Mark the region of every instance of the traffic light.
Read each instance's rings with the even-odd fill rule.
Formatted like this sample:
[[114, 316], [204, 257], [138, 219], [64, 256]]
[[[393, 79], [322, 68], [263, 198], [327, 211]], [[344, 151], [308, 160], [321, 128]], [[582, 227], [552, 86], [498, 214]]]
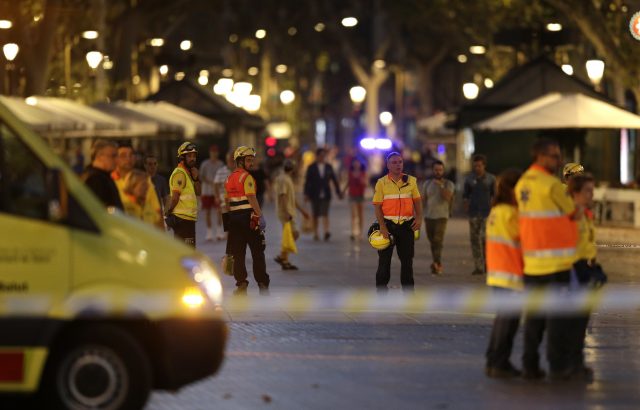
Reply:
[[265, 144], [267, 148], [266, 152], [267, 156], [272, 157], [276, 155], [276, 150], [277, 140], [275, 137], [271, 136], [267, 136], [265, 139]]

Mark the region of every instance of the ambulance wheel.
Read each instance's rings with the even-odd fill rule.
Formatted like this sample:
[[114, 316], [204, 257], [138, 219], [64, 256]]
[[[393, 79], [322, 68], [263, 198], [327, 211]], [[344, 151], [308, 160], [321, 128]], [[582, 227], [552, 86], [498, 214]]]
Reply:
[[98, 325], [85, 328], [66, 337], [55, 351], [47, 368], [45, 395], [50, 404], [55, 404], [56, 408], [77, 410], [84, 409], [142, 409], [147, 400], [152, 386], [152, 373], [148, 358], [138, 342], [129, 334], [117, 327], [108, 325]]

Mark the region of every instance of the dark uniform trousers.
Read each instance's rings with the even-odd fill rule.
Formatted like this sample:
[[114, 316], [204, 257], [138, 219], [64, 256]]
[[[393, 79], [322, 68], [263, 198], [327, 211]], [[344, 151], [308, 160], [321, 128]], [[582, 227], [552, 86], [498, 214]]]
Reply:
[[237, 287], [248, 284], [247, 277], [247, 271], [245, 262], [246, 250], [247, 244], [251, 252], [253, 263], [253, 272], [256, 282], [261, 285], [268, 286], [270, 282], [270, 278], [266, 272], [266, 264], [264, 252], [264, 238], [260, 230], [250, 229], [250, 220], [251, 210], [229, 211], [229, 225], [227, 247], [226, 253], [232, 255], [234, 259], [234, 275]]
[[[492, 368], [505, 369], [509, 368], [510, 362], [510, 358], [513, 346], [513, 342], [519, 326], [520, 318], [520, 314], [508, 313], [498, 311], [495, 317], [488, 347], [486, 354], [486, 366]], [[503, 294], [513, 292], [513, 290], [497, 287], [493, 287], [492, 291], [498, 294]]]
[[196, 246], [196, 239], [195, 228], [197, 222], [180, 218], [174, 215], [175, 217], [174, 236], [176, 239], [184, 241], [184, 243], [195, 248]]
[[[539, 369], [539, 357], [538, 348], [541, 343], [546, 329], [547, 337], [547, 357], [551, 373], [565, 373], [573, 367], [573, 355], [575, 351], [575, 340], [576, 314], [540, 313], [526, 314], [524, 325], [524, 341], [523, 364], [524, 370], [533, 371]], [[570, 271], [562, 271], [551, 274], [545, 275], [524, 275], [525, 287], [530, 290], [543, 288], [568, 289], [570, 281]]]
[[388, 231], [393, 237], [395, 243], [383, 250], [378, 251], [379, 257], [378, 268], [376, 274], [376, 287], [380, 289], [386, 289], [390, 279], [391, 262], [393, 254], [394, 247], [397, 247], [397, 253], [401, 263], [401, 284], [404, 290], [412, 290], [414, 287], [413, 268], [414, 246], [414, 233], [411, 227], [413, 219], [400, 224], [396, 224], [389, 220], [385, 220]]

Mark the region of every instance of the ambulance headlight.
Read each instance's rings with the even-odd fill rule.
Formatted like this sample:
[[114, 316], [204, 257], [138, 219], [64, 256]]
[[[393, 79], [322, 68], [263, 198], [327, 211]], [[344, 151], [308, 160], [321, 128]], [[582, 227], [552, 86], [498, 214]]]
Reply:
[[211, 263], [202, 259], [188, 257], [181, 260], [181, 262], [183, 267], [192, 279], [205, 294], [214, 305], [220, 305], [222, 302], [222, 286], [217, 273], [215, 269]]

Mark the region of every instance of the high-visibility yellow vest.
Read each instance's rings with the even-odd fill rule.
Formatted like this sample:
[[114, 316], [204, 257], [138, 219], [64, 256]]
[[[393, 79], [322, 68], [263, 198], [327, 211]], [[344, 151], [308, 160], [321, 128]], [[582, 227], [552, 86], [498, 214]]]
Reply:
[[198, 205], [197, 207], [197, 198], [194, 185], [190, 175], [186, 170], [182, 164], [179, 164], [172, 173], [170, 177], [169, 184], [172, 190], [174, 186], [172, 182], [176, 176], [182, 174], [186, 182], [180, 193], [178, 204], [174, 208], [171, 213], [183, 219], [195, 221], [197, 218]]
[[404, 174], [402, 174], [400, 180], [394, 181], [388, 174], [377, 180], [373, 200], [373, 204], [381, 204], [381, 208], [385, 219], [391, 220], [395, 223], [400, 223], [414, 218], [414, 202], [420, 201], [420, 196], [415, 177]]
[[520, 235], [524, 259], [524, 272], [528, 275], [546, 275], [561, 271], [569, 270], [576, 258], [576, 248], [578, 240], [578, 231], [576, 222], [572, 218], [575, 207], [573, 202], [560, 180], [541, 167], [533, 164], [522, 176], [516, 186], [515, 191], [518, 204]]
[[586, 210], [585, 213], [578, 222], [579, 234], [579, 240], [578, 242], [576, 259], [578, 260], [583, 259], [592, 260], [596, 258], [597, 254], [597, 249], [595, 243], [595, 236], [594, 215], [590, 210]]
[[487, 275], [487, 285], [518, 290], [523, 290], [523, 262], [518, 223], [518, 214], [516, 206], [507, 204], [498, 204], [492, 208], [487, 221], [486, 230], [486, 253]]

